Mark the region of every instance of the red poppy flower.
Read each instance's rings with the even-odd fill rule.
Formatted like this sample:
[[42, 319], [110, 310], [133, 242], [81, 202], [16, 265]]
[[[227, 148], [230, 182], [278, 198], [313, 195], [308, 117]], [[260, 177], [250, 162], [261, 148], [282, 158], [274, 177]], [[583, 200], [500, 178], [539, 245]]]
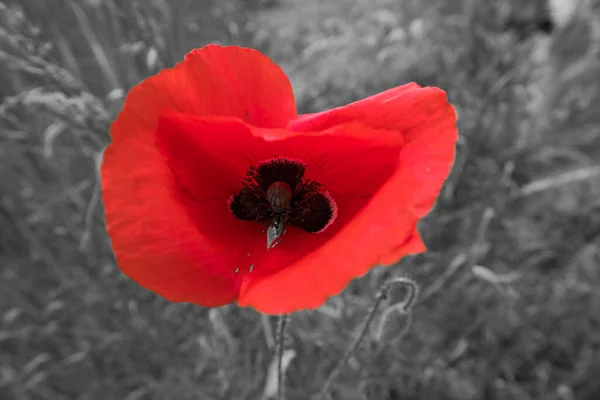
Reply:
[[184, 61], [145, 80], [129, 92], [123, 108], [111, 127], [112, 142], [106, 149], [102, 166], [102, 190], [107, 226], [117, 261], [123, 272], [141, 285], [169, 299], [211, 307], [234, 302], [271, 315], [318, 307], [330, 296], [338, 294], [352, 280], [379, 264], [392, 264], [405, 255], [426, 250], [416, 229], [417, 221], [430, 211], [453, 162], [457, 133], [455, 112], [442, 90], [407, 84], [346, 106], [314, 114], [297, 115], [291, 85], [283, 71], [260, 52], [250, 49], [212, 45], [190, 52]]

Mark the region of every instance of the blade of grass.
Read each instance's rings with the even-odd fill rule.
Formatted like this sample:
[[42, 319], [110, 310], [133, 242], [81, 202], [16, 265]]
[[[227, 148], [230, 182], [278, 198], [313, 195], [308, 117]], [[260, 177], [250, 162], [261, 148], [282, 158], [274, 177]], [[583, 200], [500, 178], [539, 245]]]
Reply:
[[80, 26], [82, 32], [85, 37], [104, 76], [111, 90], [122, 86], [112, 67], [107, 56], [94, 31], [90, 28], [91, 24], [84, 11], [79, 4], [72, 0], [66, 0], [73, 12]]

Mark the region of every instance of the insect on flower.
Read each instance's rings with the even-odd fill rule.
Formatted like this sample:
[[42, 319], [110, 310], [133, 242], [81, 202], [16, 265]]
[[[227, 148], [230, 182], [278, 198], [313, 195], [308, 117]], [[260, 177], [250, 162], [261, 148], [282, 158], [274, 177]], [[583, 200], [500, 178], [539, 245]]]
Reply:
[[338, 294], [349, 282], [379, 264], [389, 265], [406, 255], [426, 250], [415, 225], [430, 211], [453, 162], [457, 135], [455, 112], [441, 89], [405, 84], [349, 105], [313, 114], [298, 115], [290, 83], [280, 68], [257, 50], [211, 45], [189, 52], [184, 61], [149, 78], [130, 90], [122, 110], [110, 128], [112, 143], [106, 148], [101, 169], [103, 200], [108, 231], [119, 268], [134, 281], [172, 301], [182, 301], [210, 307], [236, 302], [269, 314], [280, 314], [320, 306], [328, 297]]

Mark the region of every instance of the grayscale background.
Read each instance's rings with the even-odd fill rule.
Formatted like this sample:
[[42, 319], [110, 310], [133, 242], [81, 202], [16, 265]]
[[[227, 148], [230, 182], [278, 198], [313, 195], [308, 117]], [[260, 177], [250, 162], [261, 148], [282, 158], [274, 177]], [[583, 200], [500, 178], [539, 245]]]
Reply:
[[380, 284], [389, 275], [407, 275], [418, 281], [422, 289], [409, 332], [397, 340], [380, 343], [369, 336], [330, 387], [337, 400], [599, 400], [600, 391], [600, 2], [596, 0], [91, 0], [0, 0], [0, 400], [114, 400], [272, 399], [273, 319], [235, 305], [209, 310], [186, 304], [172, 304], [123, 277], [115, 263], [104, 227], [97, 175], [98, 158], [109, 141], [108, 128], [131, 85], [181, 60], [188, 50], [210, 43], [234, 44], [259, 48], [281, 65], [292, 81], [300, 113], [341, 105], [410, 81], [442, 87], [458, 110], [461, 137], [455, 166], [434, 210], [420, 225], [429, 252], [403, 260], [391, 269], [376, 268], [318, 310], [293, 314], [286, 343], [288, 399], [312, 399], [355, 336]]

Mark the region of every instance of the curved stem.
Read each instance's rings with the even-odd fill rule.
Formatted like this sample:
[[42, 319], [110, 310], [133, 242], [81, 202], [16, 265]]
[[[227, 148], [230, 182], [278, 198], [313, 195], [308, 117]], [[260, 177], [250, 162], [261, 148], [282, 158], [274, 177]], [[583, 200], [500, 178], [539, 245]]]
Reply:
[[392, 281], [388, 287], [388, 289], [395, 284], [401, 284], [407, 288], [407, 293], [406, 297], [403, 301], [403, 309], [407, 312], [411, 310], [413, 306], [416, 301], [419, 294], [419, 288], [417, 284], [413, 281], [405, 278], [401, 278], [396, 281]]
[[389, 290], [396, 285], [401, 285], [406, 287], [408, 292], [406, 297], [403, 302], [405, 311], [409, 311], [414, 304], [419, 293], [418, 285], [411, 279], [403, 277], [399, 277], [386, 281], [381, 287], [368, 313], [362, 328], [359, 334], [341, 359], [337, 363], [324, 384], [320, 392], [321, 397], [325, 398], [327, 392], [331, 384], [350, 358], [356, 351], [368, 332], [370, 326], [373, 321], [378, 310], [382, 303], [387, 297]]
[[366, 335], [378, 309], [382, 302], [385, 298], [387, 293], [387, 284], [378, 294], [366, 317], [363, 327], [359, 334], [351, 346], [337, 363], [324, 384], [320, 393], [324, 398], [331, 384], [346, 363], [355, 352]]

